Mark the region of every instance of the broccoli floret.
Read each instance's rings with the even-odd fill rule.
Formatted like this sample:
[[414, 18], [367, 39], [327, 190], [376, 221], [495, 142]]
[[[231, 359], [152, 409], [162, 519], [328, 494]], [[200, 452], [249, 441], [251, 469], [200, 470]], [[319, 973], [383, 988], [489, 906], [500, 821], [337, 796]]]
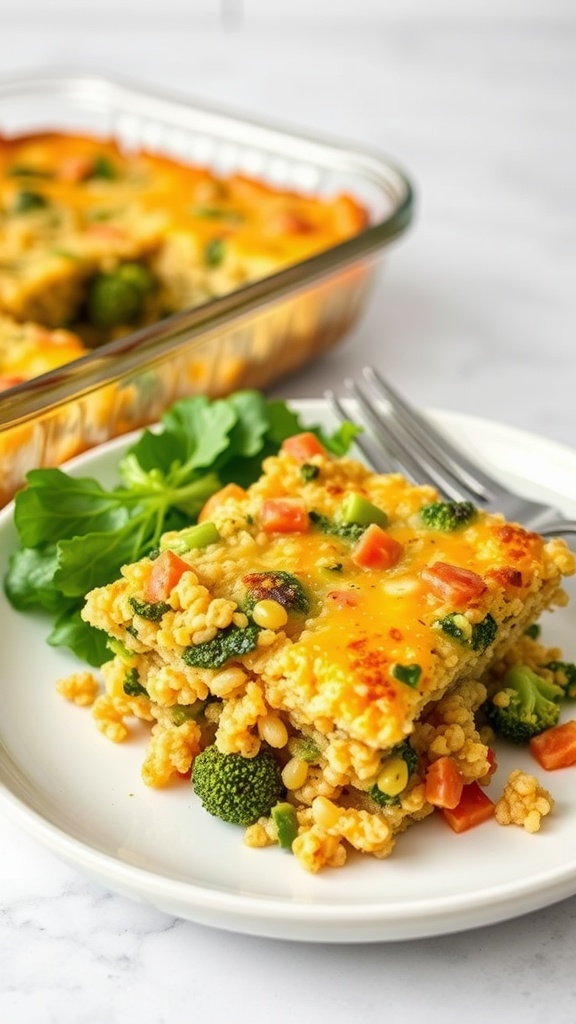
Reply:
[[253, 758], [246, 758], [237, 753], [227, 754], [222, 753], [213, 745], [208, 747], [197, 756], [193, 764], [192, 785], [204, 808], [210, 814], [229, 823], [244, 826], [252, 824], [262, 816], [269, 815], [272, 808], [284, 794], [280, 766], [269, 750], [263, 748]]
[[304, 614], [309, 612], [310, 605], [308, 595], [303, 585], [297, 577], [290, 573], [278, 570], [247, 573], [241, 581], [246, 593], [242, 605], [247, 611], [251, 611], [257, 602], [266, 599], [274, 600], [288, 610]]
[[136, 668], [133, 668], [127, 672], [124, 678], [123, 687], [124, 693], [129, 696], [148, 696], [146, 689], [139, 683], [139, 676]]
[[358, 523], [339, 521], [331, 518], [313, 510], [309, 512], [309, 518], [312, 524], [326, 534], [352, 541], [356, 541], [361, 537], [367, 527]]
[[557, 724], [559, 717], [559, 701], [563, 694], [562, 688], [545, 681], [526, 665], [515, 665], [506, 672], [503, 680], [504, 686], [488, 700], [484, 706], [488, 719], [497, 733], [514, 743], [527, 744], [530, 738]]
[[16, 214], [24, 214], [46, 208], [49, 204], [48, 199], [42, 194], [29, 189], [23, 189], [18, 192], [12, 207], [12, 212]]
[[114, 180], [118, 178], [118, 173], [112, 161], [106, 156], [102, 154], [96, 156], [93, 161], [92, 166], [87, 175], [87, 179], [93, 179]]
[[558, 686], [563, 690], [564, 696], [572, 699], [576, 699], [576, 664], [562, 661], [552, 661], [543, 666], [554, 674], [554, 684]]
[[478, 652], [484, 651], [495, 639], [497, 632], [497, 625], [490, 613], [479, 623], [471, 623], [464, 614], [454, 612], [437, 621], [436, 626], [452, 638]]
[[143, 314], [146, 297], [154, 286], [154, 279], [146, 267], [136, 263], [126, 263], [109, 272], [98, 274], [92, 282], [87, 299], [87, 311], [90, 322], [100, 329], [110, 329], [117, 326], [134, 324]]
[[229, 627], [221, 631], [211, 640], [187, 647], [182, 656], [184, 663], [191, 667], [217, 669], [231, 658], [246, 654], [256, 649], [260, 630], [257, 625], [252, 624], [244, 628]]
[[451, 532], [460, 528], [471, 522], [477, 513], [476, 507], [469, 501], [449, 501], [432, 503], [422, 508], [420, 512], [421, 519], [429, 528], [443, 532]]
[[149, 602], [141, 601], [131, 596], [129, 602], [134, 612], [142, 618], [154, 622], [159, 622], [164, 614], [170, 610], [170, 605], [165, 602]]

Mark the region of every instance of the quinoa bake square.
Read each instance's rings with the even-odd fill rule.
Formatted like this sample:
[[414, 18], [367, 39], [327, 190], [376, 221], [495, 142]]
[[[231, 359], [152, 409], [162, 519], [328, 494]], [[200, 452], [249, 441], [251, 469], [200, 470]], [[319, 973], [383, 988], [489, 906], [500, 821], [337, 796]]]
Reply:
[[[442, 503], [433, 488], [412, 485], [400, 475], [378, 475], [350, 457], [331, 458], [317, 440], [301, 434], [264, 462], [262, 476], [246, 490], [231, 484], [209, 499], [196, 526], [163, 535], [159, 551], [123, 568], [121, 578], [88, 594], [82, 617], [108, 635], [114, 655], [102, 668], [106, 690], [93, 704], [97, 724], [110, 739], [123, 740], [133, 716], [151, 722], [151, 738], [142, 770], [145, 783], [157, 787], [188, 773], [207, 808], [199, 766], [209, 756], [255, 762], [264, 755], [276, 763], [278, 784], [267, 804], [235, 822], [247, 826], [246, 841], [255, 847], [281, 842], [284, 819], [269, 806], [277, 801], [293, 815], [293, 831], [287, 843], [307, 870], [343, 864], [349, 847], [386, 858], [399, 832], [435, 809], [426, 796], [425, 776], [432, 763], [448, 754], [463, 783], [488, 783], [493, 770], [490, 752], [475, 716], [486, 698], [489, 670], [505, 662], [543, 610], [566, 602], [561, 579], [575, 571], [574, 558], [562, 540], [544, 541], [540, 536], [465, 503]], [[219, 815], [234, 822], [234, 808]], [[83, 684], [68, 680], [68, 691]]]

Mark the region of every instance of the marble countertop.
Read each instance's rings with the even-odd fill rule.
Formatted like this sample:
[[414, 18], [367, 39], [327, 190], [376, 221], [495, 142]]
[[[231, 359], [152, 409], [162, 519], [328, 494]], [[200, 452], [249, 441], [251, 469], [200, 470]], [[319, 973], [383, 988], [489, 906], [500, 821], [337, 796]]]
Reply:
[[[576, 446], [576, 286], [576, 148], [575, 143], [576, 23], [563, 3], [549, 6], [547, 17], [522, 17], [518, 5], [510, 5], [510, 16], [378, 16], [376, 4], [364, 4], [364, 17], [332, 17], [321, 3], [322, 18], [309, 16], [312, 5], [296, 5], [296, 13], [240, 15], [241, 4], [222, 4], [221, 17], [187, 14], [184, 4], [172, 4], [173, 17], [163, 17], [149, 4], [121, 7], [113, 30], [109, 6], [86, 5], [83, 24], [65, 3], [51, 7], [0, 0], [4, 73], [41, 67], [86, 69], [125, 76], [389, 152], [408, 169], [417, 190], [417, 214], [411, 231], [391, 250], [364, 317], [344, 343], [320, 361], [274, 388], [283, 397], [317, 396], [363, 364], [375, 363], [418, 402], [487, 417]], [[386, 944], [307, 944], [247, 937], [188, 923], [109, 891], [62, 863], [2, 814], [0, 818], [0, 1017], [5, 1024], [166, 1024], [175, 1020], [309, 1022], [323, 1015], [332, 1022], [425, 1019], [429, 1022], [481, 1024], [488, 1018], [528, 1024], [574, 1024], [576, 897], [505, 923], [441, 937]]]

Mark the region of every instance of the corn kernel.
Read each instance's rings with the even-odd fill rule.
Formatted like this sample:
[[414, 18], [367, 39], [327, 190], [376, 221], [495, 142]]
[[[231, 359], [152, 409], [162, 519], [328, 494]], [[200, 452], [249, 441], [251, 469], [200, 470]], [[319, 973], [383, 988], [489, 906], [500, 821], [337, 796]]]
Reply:
[[326, 829], [332, 828], [336, 825], [341, 813], [339, 807], [327, 798], [322, 796], [317, 796], [312, 803], [312, 810], [315, 823]]
[[277, 601], [270, 599], [263, 599], [255, 604], [252, 613], [253, 621], [259, 626], [265, 629], [277, 630], [282, 628], [288, 622], [288, 615], [286, 609]]
[[248, 678], [246, 674], [240, 666], [232, 666], [217, 673], [211, 680], [210, 687], [212, 694], [219, 697], [224, 697], [229, 695], [243, 686]]
[[282, 780], [285, 787], [289, 790], [296, 790], [301, 788], [305, 783], [307, 779], [309, 769], [309, 765], [304, 761], [296, 757], [292, 757], [285, 765], [282, 772]]
[[392, 757], [385, 761], [377, 780], [377, 788], [384, 794], [391, 797], [399, 795], [406, 787], [409, 777], [409, 773], [408, 766], [402, 757]]
[[285, 725], [278, 715], [274, 714], [268, 714], [258, 719], [258, 732], [262, 740], [269, 744], [269, 746], [278, 749], [283, 748], [288, 743], [288, 733]]

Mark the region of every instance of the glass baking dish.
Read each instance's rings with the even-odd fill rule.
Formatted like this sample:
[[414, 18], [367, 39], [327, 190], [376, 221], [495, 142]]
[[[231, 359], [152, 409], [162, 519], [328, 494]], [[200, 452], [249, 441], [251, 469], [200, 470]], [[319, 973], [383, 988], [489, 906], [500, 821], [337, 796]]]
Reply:
[[97, 348], [84, 357], [0, 393], [0, 503], [5, 503], [23, 483], [29, 468], [57, 465], [81, 451], [127, 431], [154, 422], [175, 399], [198, 392], [213, 397], [244, 387], [264, 388], [334, 346], [357, 321], [386, 247], [406, 230], [412, 217], [413, 197], [410, 183], [403, 170], [383, 157], [212, 108], [135, 85], [98, 76], [47, 72], [0, 79], [0, 133], [7, 136], [46, 130], [83, 132], [115, 138], [121, 145], [140, 148], [210, 167], [219, 174], [243, 173], [273, 185], [320, 196], [348, 191], [368, 210], [368, 226], [350, 239], [281, 271]]

